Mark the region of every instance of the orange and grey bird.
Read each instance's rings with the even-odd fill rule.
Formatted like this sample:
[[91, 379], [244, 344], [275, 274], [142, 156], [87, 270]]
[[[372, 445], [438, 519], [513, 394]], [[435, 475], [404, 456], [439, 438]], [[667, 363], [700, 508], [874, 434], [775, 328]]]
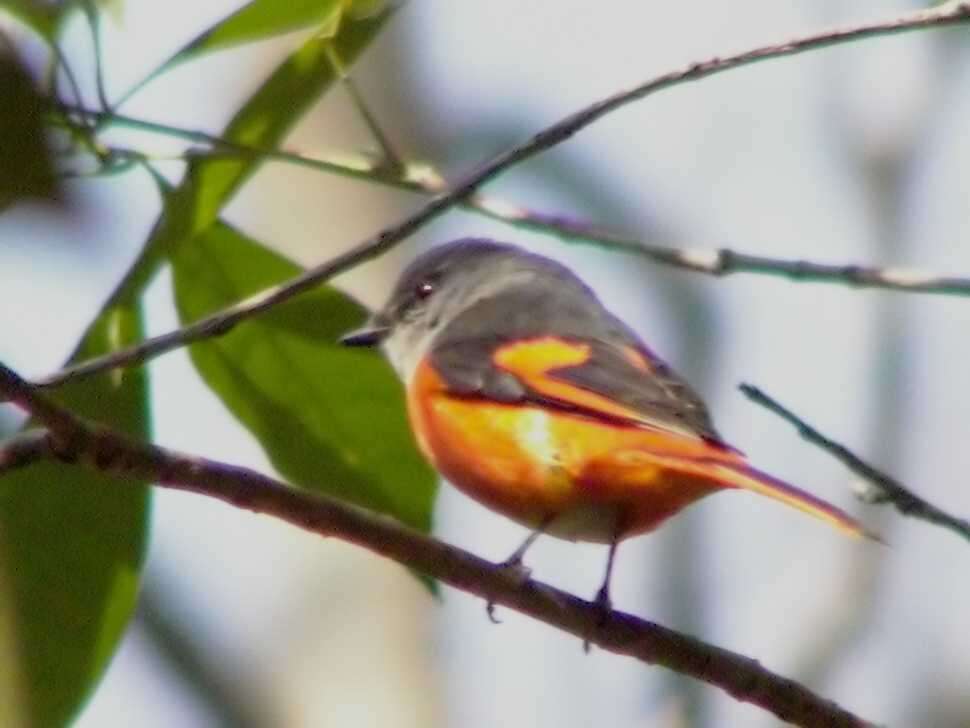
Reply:
[[608, 608], [610, 578], [618, 542], [654, 529], [672, 515], [709, 493], [740, 488], [778, 500], [857, 536], [866, 534], [860, 524], [837, 508], [751, 466], [743, 455], [721, 439], [701, 398], [622, 321], [604, 307], [593, 292], [566, 267], [550, 259], [486, 239], [467, 238], [443, 245], [420, 256], [404, 271], [385, 306], [360, 330], [343, 337], [345, 345], [380, 345], [405, 384], [410, 423], [421, 450], [447, 480], [485, 506], [533, 530], [506, 563], [517, 565], [537, 535], [546, 533], [566, 539], [609, 544], [606, 573], [596, 601]]

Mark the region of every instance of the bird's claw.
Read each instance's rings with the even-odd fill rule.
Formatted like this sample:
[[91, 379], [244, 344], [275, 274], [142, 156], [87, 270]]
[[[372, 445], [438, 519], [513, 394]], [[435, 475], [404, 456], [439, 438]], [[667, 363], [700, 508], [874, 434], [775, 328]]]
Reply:
[[[524, 564], [520, 556], [515, 555], [497, 565], [498, 570], [507, 574], [520, 585], [525, 583], [531, 577], [531, 569]], [[493, 624], [501, 624], [501, 621], [495, 615], [495, 609], [496, 605], [494, 601], [489, 599], [486, 605], [486, 612], [489, 619]]]
[[486, 605], [486, 612], [488, 618], [492, 624], [500, 624], [503, 622], [495, 616], [495, 609], [496, 605], [494, 601], [489, 600]]
[[[599, 589], [593, 602], [594, 606], [598, 613], [596, 624], [597, 629], [604, 627], [612, 613], [612, 604], [609, 595], [608, 589], [604, 586]], [[583, 642], [583, 649], [586, 654], [590, 653], [591, 645], [588, 636]]]

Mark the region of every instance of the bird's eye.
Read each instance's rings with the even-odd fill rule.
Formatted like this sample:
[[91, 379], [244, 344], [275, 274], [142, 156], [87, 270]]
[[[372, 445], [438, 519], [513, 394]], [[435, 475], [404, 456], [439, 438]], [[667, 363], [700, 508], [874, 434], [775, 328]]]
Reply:
[[415, 290], [415, 294], [418, 299], [427, 299], [435, 290], [435, 286], [433, 282], [429, 281], [424, 281], [417, 286]]

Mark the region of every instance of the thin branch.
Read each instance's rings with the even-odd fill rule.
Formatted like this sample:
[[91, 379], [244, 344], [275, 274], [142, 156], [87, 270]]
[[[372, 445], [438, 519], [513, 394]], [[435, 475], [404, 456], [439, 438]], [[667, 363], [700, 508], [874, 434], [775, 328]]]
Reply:
[[760, 389], [750, 384], [741, 384], [740, 389], [751, 400], [779, 416], [794, 426], [802, 438], [826, 451], [840, 461], [851, 471], [866, 481], [871, 487], [859, 493], [859, 497], [867, 503], [892, 504], [901, 514], [923, 520], [947, 529], [970, 542], [970, 521], [949, 514], [915, 494], [897, 480], [877, 469], [860, 458], [843, 445], [828, 438]]
[[277, 518], [319, 535], [341, 538], [420, 571], [454, 587], [515, 610], [616, 653], [631, 656], [649, 664], [660, 665], [719, 687], [739, 700], [751, 702], [796, 725], [861, 728], [870, 724], [795, 682], [768, 671], [756, 661], [625, 613], [614, 611], [606, 614], [595, 604], [529, 578], [519, 570], [511, 570], [412, 530], [392, 519], [340, 501], [289, 487], [256, 471], [177, 452], [134, 440], [118, 432], [89, 424], [49, 400], [18, 375], [0, 363], [0, 394], [29, 412], [51, 430], [51, 443], [56, 456], [118, 477], [154, 481], [163, 486], [209, 496], [241, 508]]
[[84, 98], [77, 78], [61, 47], [55, 42], [50, 45], [54, 64], [52, 69], [54, 76], [54, 91], [55, 95], [59, 95], [56, 83], [58, 77], [57, 72], [62, 69], [70, 90], [74, 98], [77, 105], [84, 105]]
[[[457, 205], [462, 208], [521, 229], [554, 236], [567, 242], [588, 244], [639, 256], [663, 265], [719, 277], [740, 273], [771, 275], [797, 282], [831, 283], [864, 288], [878, 288], [904, 292], [970, 296], [970, 277], [952, 276], [912, 267], [888, 267], [853, 264], [829, 264], [813, 261], [767, 257], [721, 248], [678, 248], [657, 245], [620, 234], [572, 216], [539, 210], [497, 196], [476, 192]], [[145, 130], [208, 143], [220, 151], [202, 154], [190, 149], [186, 154], [156, 156], [121, 147], [108, 148], [118, 157], [175, 160], [261, 157], [424, 194], [438, 194], [446, 188], [446, 183], [434, 167], [424, 162], [404, 162], [396, 175], [381, 167], [380, 161], [366, 155], [314, 158], [291, 151], [253, 147], [206, 133], [108, 113], [73, 108], [69, 110], [101, 120], [109, 120]]]
[[107, 112], [112, 108], [107, 96], [104, 75], [103, 52], [101, 33], [100, 13], [93, 0], [83, 0], [83, 9], [87, 22], [94, 51], [95, 67], [95, 77], [96, 91], [100, 106]]
[[379, 148], [383, 157], [379, 167], [391, 175], [398, 175], [399, 171], [403, 169], [402, 159], [367, 103], [353, 78], [349, 74], [343, 63], [336, 48], [331, 44], [326, 47], [326, 52], [331, 64], [348, 94], [355, 109]]
[[643, 84], [617, 93], [574, 113], [540, 132], [524, 143], [496, 156], [450, 190], [437, 194], [412, 215], [386, 228], [340, 255], [309, 270], [285, 283], [268, 289], [177, 330], [146, 340], [140, 344], [66, 369], [48, 378], [43, 384], [52, 386], [66, 380], [116, 367], [137, 364], [171, 350], [225, 333], [242, 321], [265, 311], [323, 283], [336, 275], [383, 254], [426, 224], [473, 194], [483, 185], [511, 167], [564, 141], [605, 115], [631, 102], [668, 88], [767, 59], [793, 55], [807, 51], [863, 38], [970, 22], [970, 2], [948, 2], [930, 9], [913, 12], [887, 20], [813, 33], [779, 44], [772, 44], [722, 58], [716, 57], [658, 76]]

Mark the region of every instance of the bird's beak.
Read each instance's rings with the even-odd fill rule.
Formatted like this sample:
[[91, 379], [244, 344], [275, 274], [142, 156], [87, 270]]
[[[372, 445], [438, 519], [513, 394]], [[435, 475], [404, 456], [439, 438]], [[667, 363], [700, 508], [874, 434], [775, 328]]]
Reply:
[[349, 332], [341, 337], [339, 341], [343, 346], [358, 347], [373, 347], [381, 344], [384, 339], [388, 336], [391, 330], [389, 326], [374, 325], [369, 323], [363, 327]]

